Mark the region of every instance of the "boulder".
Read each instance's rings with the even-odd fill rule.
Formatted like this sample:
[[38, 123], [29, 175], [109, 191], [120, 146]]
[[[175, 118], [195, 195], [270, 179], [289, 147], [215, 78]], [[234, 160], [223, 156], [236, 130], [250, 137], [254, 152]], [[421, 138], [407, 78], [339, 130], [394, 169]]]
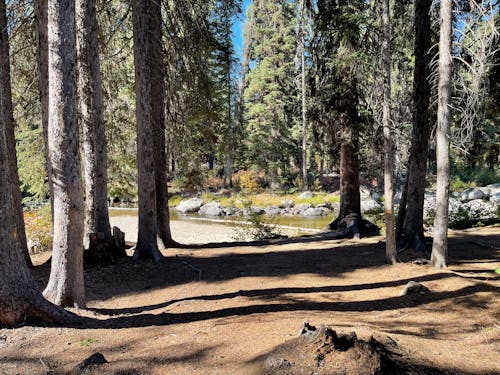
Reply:
[[323, 207], [318, 207], [314, 208], [312, 207], [302, 212], [302, 216], [309, 217], [314, 217], [325, 216], [332, 211], [327, 208]]
[[401, 200], [402, 194], [402, 192], [401, 191], [397, 191], [394, 196], [394, 204], [399, 205]]
[[490, 195], [495, 195], [499, 193], [500, 193], [500, 183], [494, 183], [496, 184], [491, 184], [486, 186], [486, 188], [488, 188], [490, 192]]
[[485, 187], [479, 187], [478, 189], [482, 191], [484, 195], [483, 198], [484, 199], [486, 199], [490, 197], [491, 191], [489, 188]]
[[185, 200], [184, 200], [179, 203], [176, 208], [177, 210], [178, 211], [185, 214], [186, 213], [198, 212], [202, 205], [203, 205], [203, 201], [201, 199], [197, 198], [193, 198]]
[[312, 207], [312, 205], [307, 203], [303, 203], [305, 204], [299, 204], [295, 205], [293, 209], [292, 210], [293, 213], [297, 215], [300, 214], [308, 209]]
[[265, 213], [269, 216], [274, 216], [279, 215], [281, 214], [281, 210], [279, 207], [273, 206], [267, 206], [265, 209]]
[[383, 195], [377, 192], [373, 192], [371, 195], [372, 198], [377, 201], [380, 202], [383, 196]]
[[314, 193], [310, 191], [306, 191], [302, 193], [298, 196], [298, 199], [308, 199], [313, 198], [314, 194]]
[[371, 198], [371, 192], [369, 188], [364, 186], [361, 186], [360, 189], [360, 194], [361, 200], [362, 200], [366, 199]]
[[281, 202], [280, 207], [287, 209], [292, 208], [294, 204], [292, 200], [286, 200]]
[[220, 206], [219, 202], [214, 201], [206, 204], [201, 207], [198, 212], [199, 215], [210, 216], [220, 216], [224, 213], [223, 212]]
[[473, 200], [483, 199], [485, 196], [484, 192], [481, 189], [477, 188], [471, 188], [463, 191], [461, 195], [461, 199], [464, 203], [465, 202]]
[[405, 286], [401, 292], [401, 296], [408, 295], [424, 295], [430, 293], [430, 291], [427, 287], [420, 283], [413, 281], [409, 281]]
[[498, 205], [491, 201], [485, 201], [481, 199], [475, 199], [463, 204], [464, 209], [468, 212], [469, 219], [493, 219], [497, 218]]
[[492, 202], [497, 205], [500, 205], [500, 192], [493, 194], [490, 196], [490, 202]]
[[240, 214], [240, 210], [238, 208], [234, 207], [224, 207], [223, 209], [222, 207], [223, 214], [227, 216], [231, 216]]
[[363, 213], [377, 211], [381, 209], [381, 205], [376, 201], [373, 198], [369, 197], [370, 198], [365, 198], [361, 200], [361, 212]]

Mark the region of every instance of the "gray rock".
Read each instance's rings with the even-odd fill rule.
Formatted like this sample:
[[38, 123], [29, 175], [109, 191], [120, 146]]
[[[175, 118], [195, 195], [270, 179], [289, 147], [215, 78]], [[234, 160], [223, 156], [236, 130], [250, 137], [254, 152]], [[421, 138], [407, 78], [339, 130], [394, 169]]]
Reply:
[[312, 207], [302, 212], [302, 216], [309, 217], [315, 217], [324, 216], [331, 212], [332, 211], [324, 207], [318, 207], [314, 208]]
[[450, 195], [450, 197], [457, 198], [457, 199], [460, 198], [461, 194], [458, 192], [452, 192]]
[[298, 196], [298, 199], [308, 199], [313, 198], [314, 194], [314, 193], [310, 191], [306, 191], [302, 193]]
[[284, 200], [286, 201], [282, 201], [280, 207], [287, 209], [292, 208], [294, 204], [292, 200]]
[[424, 295], [430, 293], [430, 290], [425, 286], [424, 285], [414, 281], [410, 281], [403, 289], [401, 293], [401, 296], [408, 295]]
[[180, 202], [178, 206], [176, 208], [178, 212], [185, 213], [196, 212], [200, 209], [203, 204], [202, 200], [198, 198], [193, 198], [185, 200], [184, 200]]
[[482, 191], [484, 195], [483, 198], [484, 199], [486, 199], [490, 197], [491, 191], [489, 188], [485, 187], [479, 187], [478, 189]]
[[273, 206], [269, 206], [265, 208], [265, 213], [269, 216], [274, 216], [279, 215], [281, 214], [281, 210], [279, 207]]
[[494, 183], [496, 184], [491, 184], [486, 186], [486, 188], [488, 188], [490, 192], [490, 195], [495, 195], [499, 193], [500, 193], [500, 183]]
[[462, 192], [461, 196], [461, 200], [464, 202], [470, 201], [472, 200], [483, 199], [485, 196], [484, 192], [481, 189], [477, 188], [470, 188]]
[[199, 215], [210, 216], [220, 216], [224, 213], [223, 212], [220, 206], [219, 202], [213, 201], [215, 202], [210, 202], [204, 205], [199, 209], [198, 213]]
[[369, 212], [377, 211], [381, 209], [381, 205], [376, 201], [372, 198], [370, 197], [361, 200], [361, 209], [362, 213]]
[[485, 201], [481, 199], [475, 199], [463, 204], [463, 208], [467, 211], [469, 218], [474, 220], [477, 219], [492, 219], [497, 218], [498, 205], [491, 201]]
[[292, 211], [294, 214], [303, 214], [301, 213], [312, 207], [312, 205], [307, 203], [303, 203], [305, 204], [299, 204], [295, 205]]
[[402, 194], [402, 192], [401, 191], [397, 191], [395, 195], [394, 196], [394, 204], [399, 205], [401, 200]]
[[360, 189], [360, 194], [361, 200], [362, 200], [366, 199], [371, 198], [371, 193], [370, 189], [364, 186], [361, 186]]
[[383, 195], [377, 192], [373, 192], [372, 195], [371, 195], [374, 200], [379, 201], [382, 199]]
[[226, 207], [222, 208], [222, 210], [225, 216], [231, 216], [240, 214], [240, 210], [238, 208], [234, 207]]
[[490, 202], [492, 202], [497, 205], [500, 205], [500, 192], [496, 193], [490, 196]]

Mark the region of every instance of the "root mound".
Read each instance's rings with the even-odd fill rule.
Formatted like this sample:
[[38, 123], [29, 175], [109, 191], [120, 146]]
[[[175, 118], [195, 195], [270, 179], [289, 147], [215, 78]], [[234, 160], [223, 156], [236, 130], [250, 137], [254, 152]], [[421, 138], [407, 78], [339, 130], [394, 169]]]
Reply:
[[413, 375], [434, 374], [445, 374], [440, 370], [424, 366], [416, 365], [404, 360], [395, 342], [388, 338], [389, 344], [384, 344], [372, 338], [367, 341], [358, 338], [355, 332], [348, 334], [340, 334], [329, 328], [322, 326], [318, 329], [315, 327], [305, 323], [300, 336], [281, 345], [271, 354], [262, 359], [259, 373], [276, 375], [285, 374], [353, 374], [359, 375], [392, 374], [409, 374]]

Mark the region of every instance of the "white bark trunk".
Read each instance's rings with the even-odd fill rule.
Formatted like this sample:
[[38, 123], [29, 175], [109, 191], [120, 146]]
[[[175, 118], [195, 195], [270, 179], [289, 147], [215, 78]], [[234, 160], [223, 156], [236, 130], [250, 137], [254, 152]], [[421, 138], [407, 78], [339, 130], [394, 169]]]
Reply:
[[432, 264], [437, 268], [446, 268], [446, 262], [448, 246], [447, 234], [448, 230], [449, 175], [449, 136], [450, 110], [452, 59], [451, 51], [452, 41], [452, 0], [441, 0], [440, 11], [440, 32], [439, 55], [439, 75], [438, 98], [438, 114], [436, 138], [437, 168], [436, 211], [434, 226], [434, 235], [431, 259]]

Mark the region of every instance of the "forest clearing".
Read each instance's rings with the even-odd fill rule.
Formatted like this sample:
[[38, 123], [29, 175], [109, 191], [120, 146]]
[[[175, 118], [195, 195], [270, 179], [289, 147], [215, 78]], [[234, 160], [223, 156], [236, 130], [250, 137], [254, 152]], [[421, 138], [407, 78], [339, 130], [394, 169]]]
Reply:
[[[384, 248], [379, 237], [360, 240], [312, 240], [304, 237], [288, 241], [233, 247], [221, 244], [190, 249], [171, 250], [165, 253], [167, 260], [164, 264], [154, 264], [148, 261], [131, 262], [126, 259], [113, 266], [86, 271], [88, 310], [77, 312], [98, 321], [85, 328], [27, 326], [13, 330], [0, 330], [1, 374], [24, 374], [67, 373], [93, 353], [101, 352], [108, 362], [82, 374], [264, 374], [265, 361], [279, 345], [298, 336], [304, 321], [317, 326], [324, 324], [344, 333], [354, 331], [362, 338], [373, 336], [383, 342], [394, 339], [404, 361], [427, 368], [423, 374], [494, 374], [500, 371], [498, 359], [500, 334], [498, 322], [500, 276], [493, 271], [500, 266], [499, 254], [500, 228], [496, 227], [452, 232], [450, 238], [451, 257], [448, 270], [439, 270], [409, 263], [401, 263], [394, 266], [384, 265]], [[40, 285], [45, 285], [49, 272], [48, 253], [35, 255], [33, 272]], [[428, 294], [402, 296], [401, 292], [409, 281], [418, 281], [431, 290]], [[302, 361], [314, 360], [315, 352], [305, 353]]]

